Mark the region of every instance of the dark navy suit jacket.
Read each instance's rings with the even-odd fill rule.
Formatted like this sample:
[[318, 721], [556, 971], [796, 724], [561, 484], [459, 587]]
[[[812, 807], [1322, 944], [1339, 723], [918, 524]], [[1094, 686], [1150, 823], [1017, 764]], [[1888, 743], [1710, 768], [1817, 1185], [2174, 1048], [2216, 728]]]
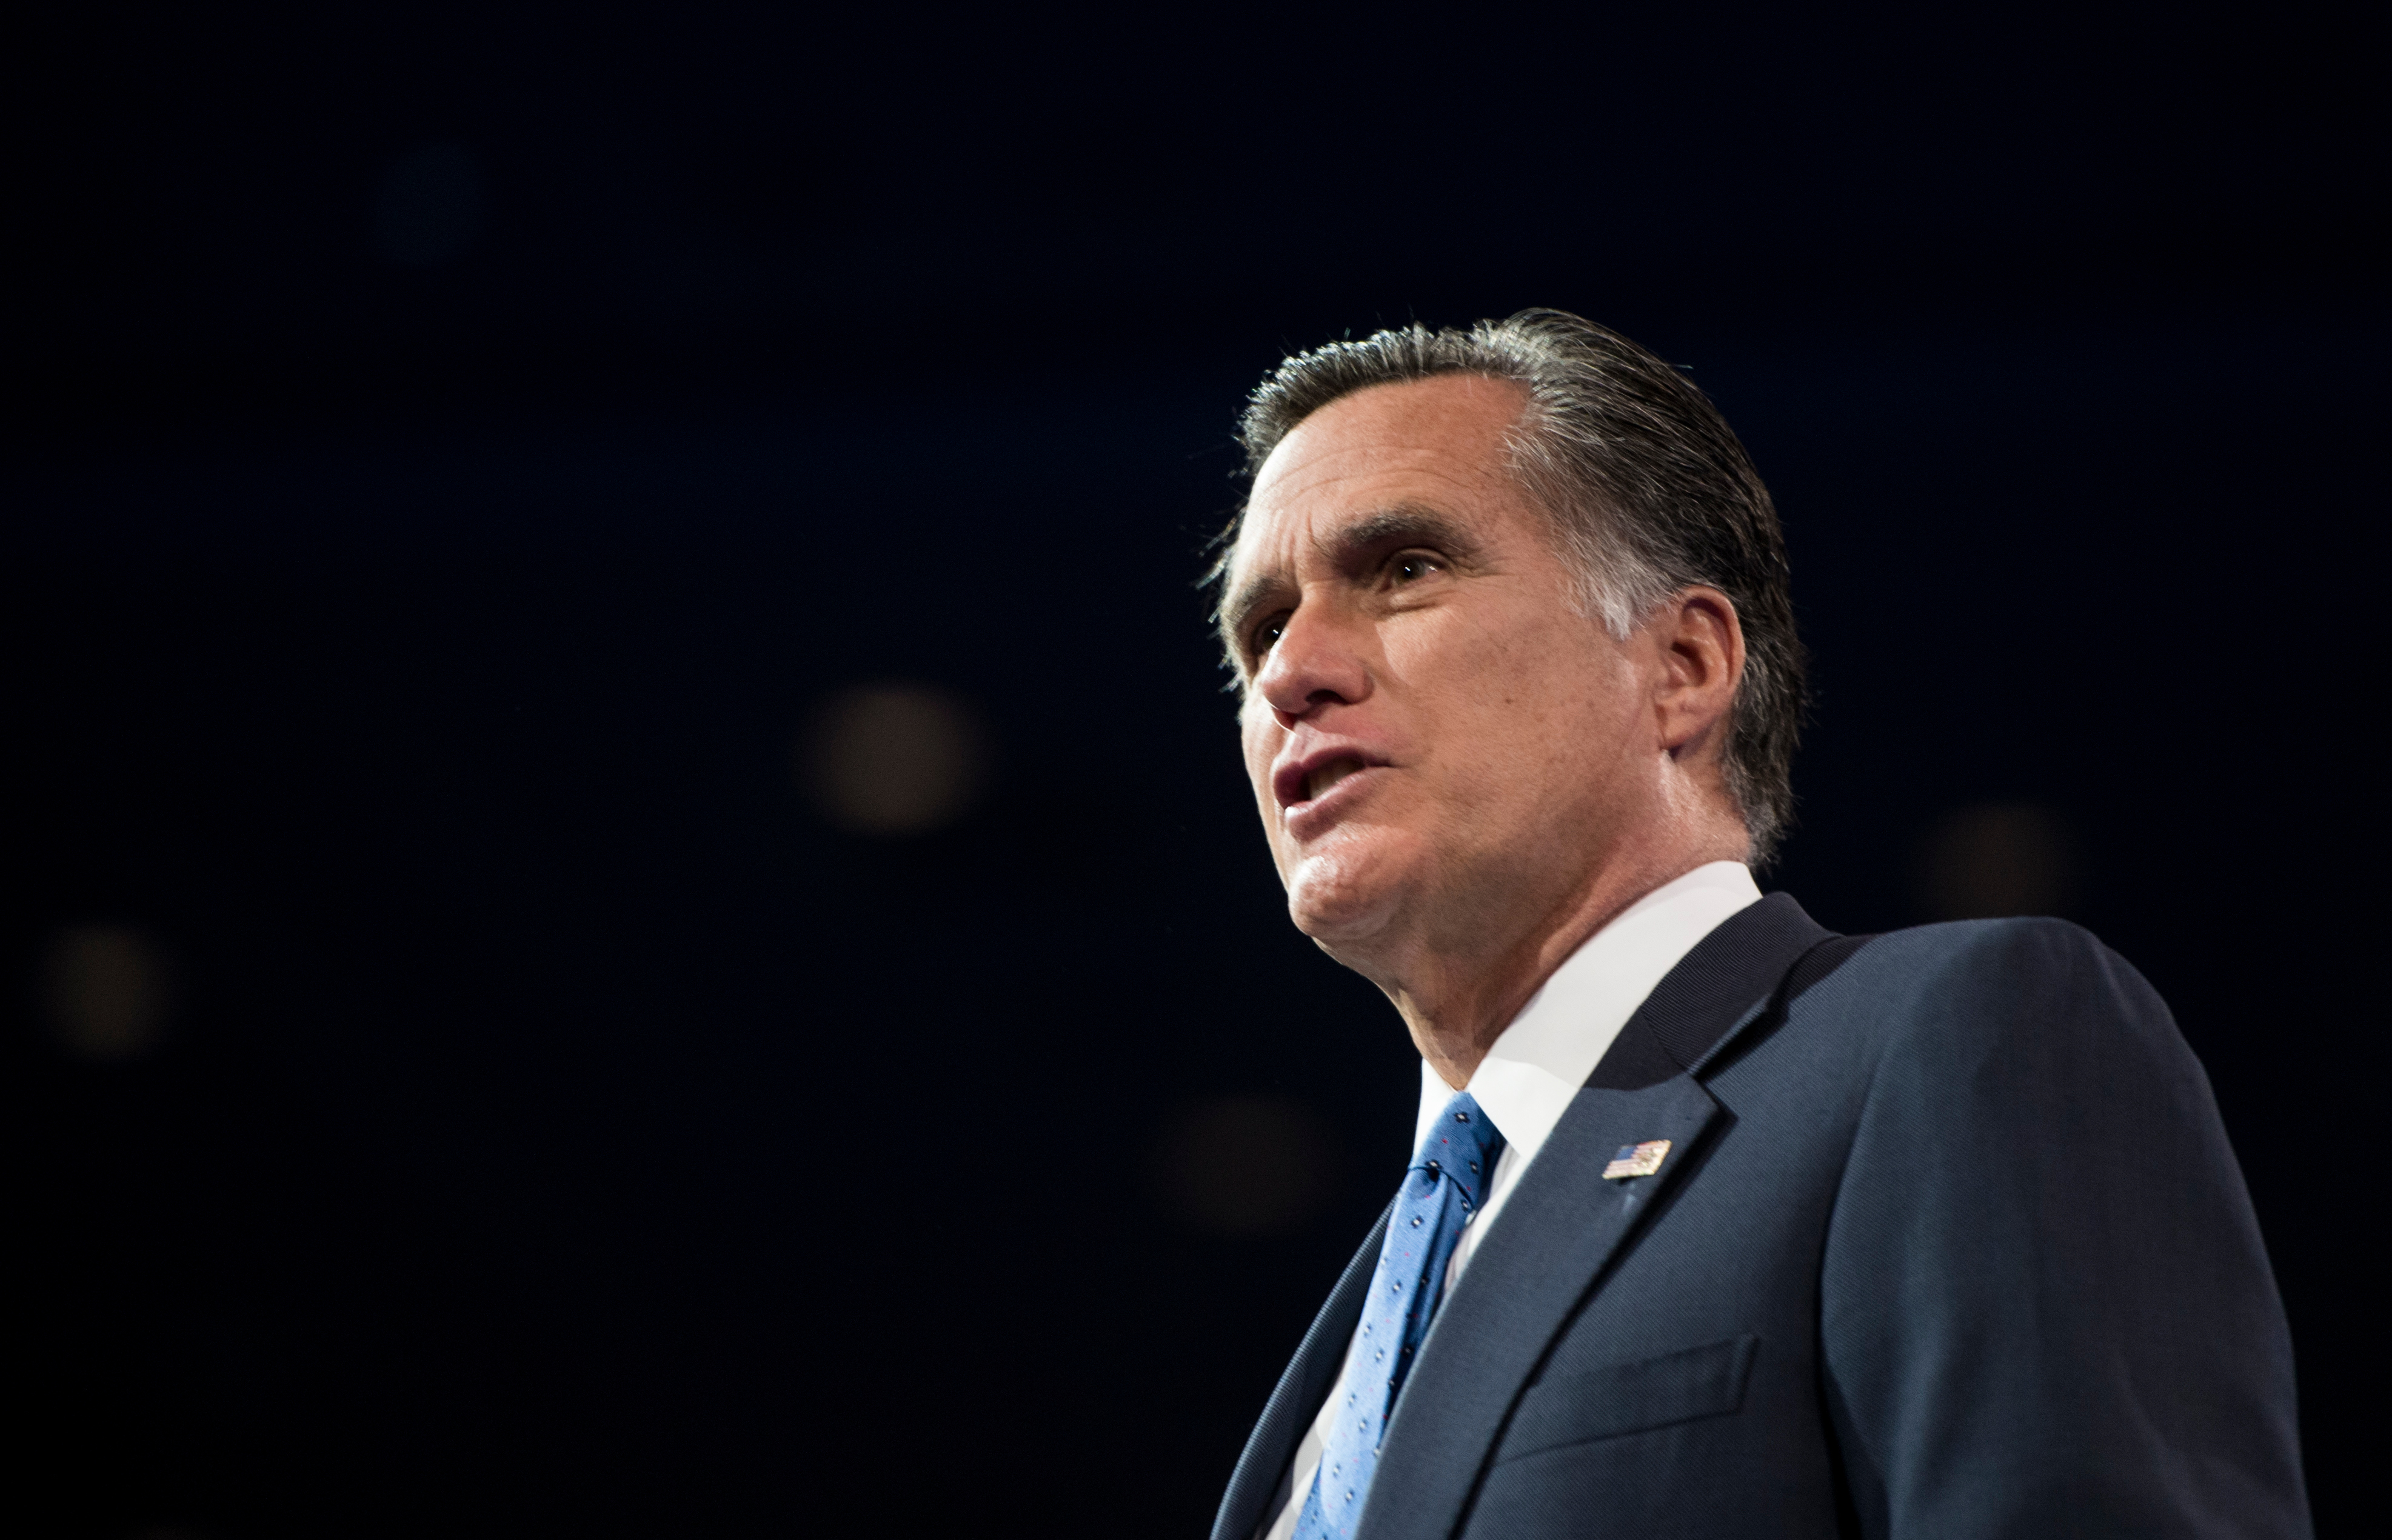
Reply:
[[[2149, 983], [2081, 928], [2043, 919], [1939, 925], [1868, 938], [1832, 938], [1782, 893], [1735, 915], [1689, 953], [1633, 1016], [1532, 1163], [1438, 1314], [1389, 1422], [1358, 1540], [1870, 1536], [2305, 1536], [2290, 1338], [2247, 1196], [2204, 1073]], [[1251, 1540], [1336, 1371], [1380, 1247], [1384, 1217], [1352, 1262], [1270, 1399], [1228, 1486], [1214, 1540]], [[1673, 1146], [1655, 1175], [1606, 1182], [1601, 1172], [1622, 1145], [1661, 1139]]]

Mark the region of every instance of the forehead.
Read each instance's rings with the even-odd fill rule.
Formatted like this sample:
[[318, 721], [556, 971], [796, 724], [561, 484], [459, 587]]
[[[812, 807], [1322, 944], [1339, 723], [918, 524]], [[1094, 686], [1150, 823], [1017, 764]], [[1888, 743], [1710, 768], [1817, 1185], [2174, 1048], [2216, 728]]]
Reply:
[[1473, 375], [1453, 375], [1368, 388], [1336, 400], [1304, 420], [1276, 446], [1259, 472], [1227, 572], [1231, 590], [1301, 562], [1306, 547], [1318, 547], [1347, 524], [1399, 508], [1432, 508], [1469, 521], [1519, 501], [1519, 489], [1511, 473], [1507, 434], [1528, 403], [1527, 390], [1514, 382]]

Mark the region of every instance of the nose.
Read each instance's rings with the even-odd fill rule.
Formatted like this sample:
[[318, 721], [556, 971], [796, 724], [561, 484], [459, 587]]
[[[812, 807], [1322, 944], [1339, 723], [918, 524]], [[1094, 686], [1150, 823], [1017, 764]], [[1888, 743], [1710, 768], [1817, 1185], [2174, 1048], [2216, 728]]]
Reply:
[[1372, 673], [1358, 638], [1333, 615], [1316, 605], [1300, 606], [1289, 620], [1254, 677], [1254, 692], [1269, 706], [1284, 727], [1291, 727], [1331, 705], [1358, 705], [1372, 692]]

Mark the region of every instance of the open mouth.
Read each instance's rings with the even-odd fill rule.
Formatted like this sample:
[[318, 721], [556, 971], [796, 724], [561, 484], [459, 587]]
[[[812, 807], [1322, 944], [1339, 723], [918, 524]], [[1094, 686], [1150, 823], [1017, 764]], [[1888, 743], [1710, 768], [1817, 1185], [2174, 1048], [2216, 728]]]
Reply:
[[1306, 801], [1316, 800], [1346, 778], [1360, 771], [1365, 767], [1358, 757], [1346, 757], [1332, 760], [1311, 770], [1306, 780], [1305, 792]]
[[1279, 807], [1291, 813], [1306, 809], [1363, 771], [1384, 767], [1387, 761], [1363, 746], [1336, 744], [1316, 745], [1313, 752], [1275, 770], [1272, 789]]

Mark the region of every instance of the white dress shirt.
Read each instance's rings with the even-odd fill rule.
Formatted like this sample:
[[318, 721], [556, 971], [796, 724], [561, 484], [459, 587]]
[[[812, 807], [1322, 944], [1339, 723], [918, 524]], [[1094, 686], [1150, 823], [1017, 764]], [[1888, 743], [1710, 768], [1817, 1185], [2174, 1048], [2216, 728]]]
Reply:
[[[1498, 1038], [1465, 1087], [1505, 1141], [1484, 1205], [1464, 1223], [1447, 1274], [1446, 1289], [1450, 1292], [1525, 1172], [1606, 1050], [1658, 983], [1712, 929], [1762, 897], [1747, 866], [1725, 861], [1706, 864], [1652, 891], [1612, 920], [1563, 962]], [[1352, 1363], [1348, 1359], [1294, 1457], [1287, 1497], [1262, 1540], [1290, 1540], [1322, 1456], [1328, 1428]], [[1455, 1091], [1424, 1060], [1413, 1149], [1420, 1149]]]

